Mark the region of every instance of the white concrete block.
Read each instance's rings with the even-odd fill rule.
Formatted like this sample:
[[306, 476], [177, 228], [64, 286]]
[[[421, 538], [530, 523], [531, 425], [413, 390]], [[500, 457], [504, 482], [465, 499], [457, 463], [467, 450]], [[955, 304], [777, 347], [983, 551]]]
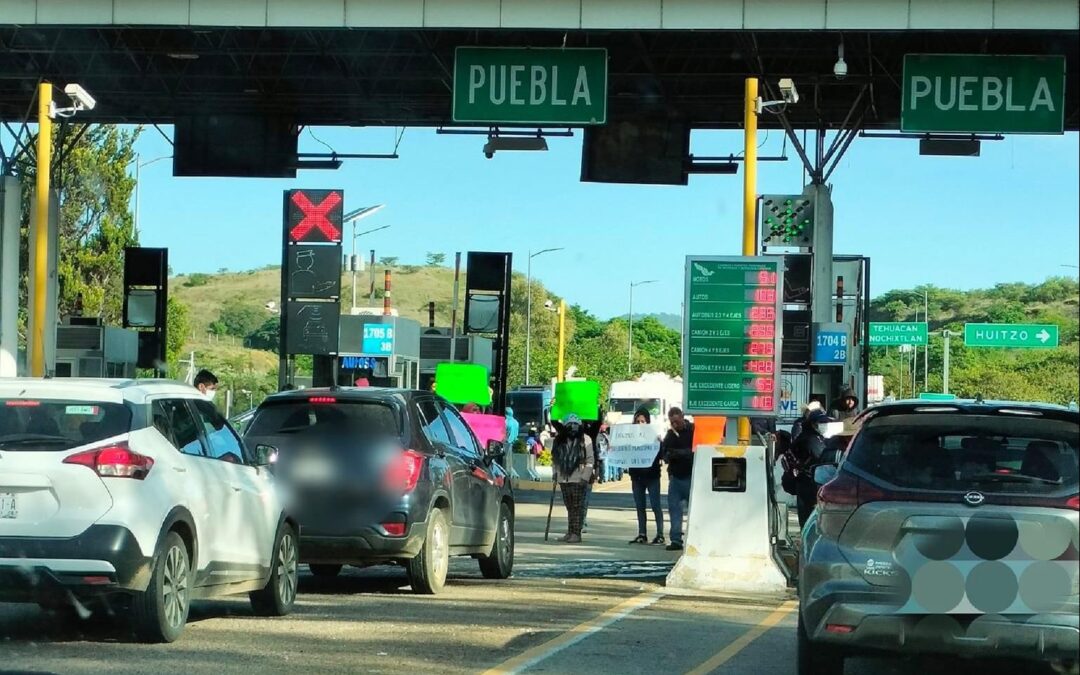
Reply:
[[581, 0], [545, 0], [541, 2], [534, 0], [502, 0], [501, 9], [501, 24], [503, 28], [568, 29], [578, 29], [581, 25]]
[[826, 21], [828, 30], [904, 30], [908, 28], [909, 14], [909, 0], [828, 0]]
[[153, 25], [160, 26], [165, 25], [188, 26], [190, 17], [190, 0], [114, 0], [114, 22], [118, 25]]
[[910, 9], [910, 29], [927, 29], [931, 30], [954, 29], [989, 29], [993, 27], [993, 0], [949, 0], [945, 3], [940, 0], [911, 0]]
[[81, 24], [100, 25], [111, 25], [113, 21], [113, 5], [112, 0], [80, 0], [76, 3], [69, 0], [38, 0], [37, 7], [37, 22], [44, 24], [60, 24], [77, 25]]
[[583, 28], [608, 29], [660, 29], [662, 16], [661, 0], [581, 0], [581, 20]]
[[1034, 30], [1080, 30], [1080, 4], [1073, 0], [996, 0], [994, 4], [994, 28], [1002, 30], [1015, 30], [1019, 29]]
[[744, 19], [744, 0], [664, 0], [662, 11], [663, 28], [677, 30], [682, 29], [715, 30], [742, 30]]
[[358, 28], [416, 28], [424, 26], [424, 0], [396, 0], [389, 2], [382, 0], [346, 0], [345, 11], [345, 19], [347, 27]]
[[267, 0], [191, 0], [190, 19], [190, 24], [194, 26], [250, 27], [265, 27], [267, 23]]
[[825, 28], [826, 0], [746, 0], [745, 11], [745, 28], [752, 29], [817, 30]]
[[0, 0], [0, 16], [5, 24], [32, 24], [36, 22], [37, 18], [37, 7], [36, 0]]
[[313, 27], [340, 28], [345, 26], [345, 0], [304, 0], [300, 2], [293, 0], [269, 0], [268, 11], [268, 25], [276, 27]]
[[496, 28], [500, 26], [501, 8], [500, 0], [426, 0], [424, 4], [424, 26], [435, 28]]

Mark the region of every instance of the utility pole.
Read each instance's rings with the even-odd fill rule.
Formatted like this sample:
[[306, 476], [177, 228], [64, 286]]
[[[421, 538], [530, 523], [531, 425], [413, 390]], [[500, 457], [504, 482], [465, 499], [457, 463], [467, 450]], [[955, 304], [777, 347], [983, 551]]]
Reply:
[[565, 300], [560, 300], [558, 312], [559, 326], [558, 363], [558, 381], [561, 382], [565, 379], [564, 365], [565, 367], [565, 319], [566, 309]]
[[532, 259], [546, 253], [564, 250], [563, 247], [545, 249], [534, 253], [530, 250], [528, 255], [527, 270], [527, 310], [526, 325], [525, 384], [531, 385], [531, 312], [532, 304], [531, 281], [531, 267]]
[[950, 342], [951, 332], [948, 330], [944, 330], [943, 333], [944, 342], [943, 363], [943, 393], [948, 394], [949, 392], [949, 377], [950, 355]]
[[632, 366], [632, 349], [633, 339], [632, 335], [633, 321], [633, 289], [638, 286], [655, 283], [658, 280], [645, 280], [647, 281], [631, 282], [630, 287], [628, 322], [628, 376], [632, 377], [633, 373]]
[[46, 308], [48, 293], [49, 244], [50, 182], [52, 143], [52, 112], [53, 92], [51, 83], [43, 82], [38, 85], [38, 133], [36, 151], [36, 186], [35, 201], [36, 207], [34, 229], [36, 238], [34, 248], [31, 254], [35, 264], [32, 304], [30, 315], [30, 377], [40, 378], [45, 376], [45, 361]]
[[928, 365], [929, 343], [929, 325], [928, 302], [928, 291], [924, 290], [924, 319], [928, 324], [927, 343], [924, 347], [924, 391], [929, 391], [928, 382]]
[[[757, 147], [759, 83], [757, 78], [746, 78], [745, 83], [744, 114], [744, 171], [742, 253], [745, 256], [757, 256], [757, 245], [755, 228], [756, 222], [757, 182]], [[749, 417], [739, 417], [737, 423], [737, 437], [739, 445], [749, 445], [751, 441], [751, 425]]]

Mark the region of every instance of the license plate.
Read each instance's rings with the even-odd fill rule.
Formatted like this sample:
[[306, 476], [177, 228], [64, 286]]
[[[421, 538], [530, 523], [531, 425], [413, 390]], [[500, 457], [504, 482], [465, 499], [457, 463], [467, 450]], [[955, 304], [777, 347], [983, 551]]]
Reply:
[[16, 519], [18, 514], [17, 510], [16, 495], [13, 493], [0, 493], [0, 519]]

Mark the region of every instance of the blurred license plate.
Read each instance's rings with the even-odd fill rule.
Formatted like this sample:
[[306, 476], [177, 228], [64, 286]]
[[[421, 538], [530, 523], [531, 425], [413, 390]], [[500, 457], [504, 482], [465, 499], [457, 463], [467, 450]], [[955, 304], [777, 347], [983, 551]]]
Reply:
[[17, 516], [17, 512], [16, 495], [13, 493], [0, 493], [0, 519], [15, 519]]

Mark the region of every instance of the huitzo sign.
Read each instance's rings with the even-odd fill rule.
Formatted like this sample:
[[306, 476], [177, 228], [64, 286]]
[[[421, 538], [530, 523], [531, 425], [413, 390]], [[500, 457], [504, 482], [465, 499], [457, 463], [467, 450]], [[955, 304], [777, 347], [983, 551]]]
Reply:
[[891, 346], [908, 345], [925, 346], [928, 341], [928, 327], [926, 322], [873, 322], [869, 324], [868, 346]]
[[607, 49], [575, 49], [458, 47], [455, 54], [452, 120], [458, 123], [503, 123], [597, 125], [606, 123], [607, 101]]
[[1029, 348], [1052, 348], [1059, 346], [1059, 327], [1051, 324], [996, 324], [972, 323], [964, 326], [964, 342], [966, 347]]
[[902, 132], [939, 133], [979, 133], [1062, 134], [1064, 129], [1065, 86], [1066, 68], [1064, 56], [1025, 56], [926, 54], [909, 54], [904, 57], [901, 126]]

